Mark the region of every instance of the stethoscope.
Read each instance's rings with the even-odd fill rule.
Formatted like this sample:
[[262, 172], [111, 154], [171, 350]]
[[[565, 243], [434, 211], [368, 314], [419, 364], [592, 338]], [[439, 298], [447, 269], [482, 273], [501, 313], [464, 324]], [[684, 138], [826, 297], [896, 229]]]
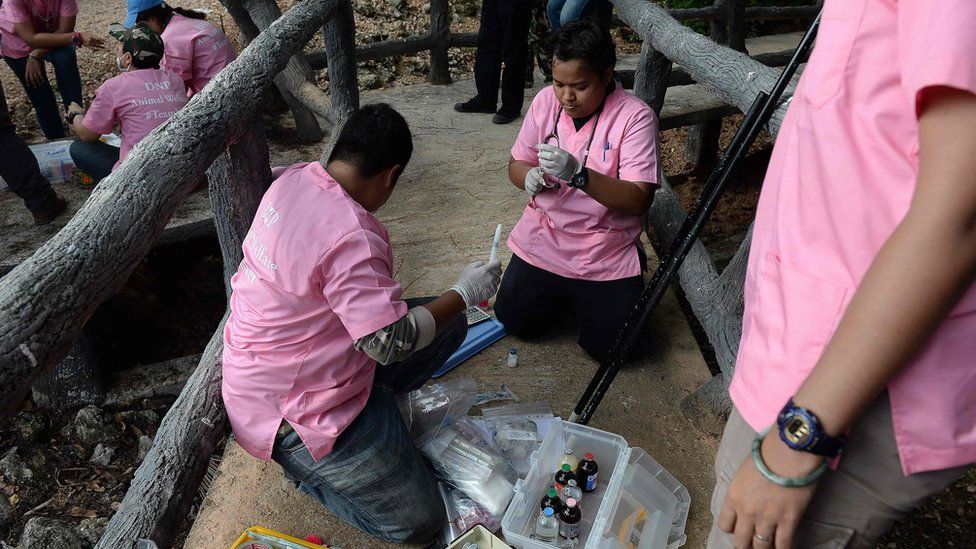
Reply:
[[[584, 168], [586, 167], [591, 146], [605, 103], [605, 98], [596, 112], [593, 126], [584, 151], [582, 166]], [[549, 139], [555, 139], [555, 147], [560, 147], [558, 131], [558, 124], [564, 111], [563, 107], [561, 103], [553, 124], [552, 129], [544, 138], [542, 143], [549, 144]], [[557, 182], [553, 185], [546, 185], [550, 188], [559, 189], [562, 185]]]

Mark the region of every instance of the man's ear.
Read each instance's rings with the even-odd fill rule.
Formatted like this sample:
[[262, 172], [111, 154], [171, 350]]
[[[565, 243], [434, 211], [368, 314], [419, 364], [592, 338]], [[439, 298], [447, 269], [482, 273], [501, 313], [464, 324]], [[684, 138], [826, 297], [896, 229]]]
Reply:
[[403, 166], [398, 164], [388, 169], [385, 175], [384, 183], [384, 187], [392, 190], [395, 186], [399, 178], [403, 171]]

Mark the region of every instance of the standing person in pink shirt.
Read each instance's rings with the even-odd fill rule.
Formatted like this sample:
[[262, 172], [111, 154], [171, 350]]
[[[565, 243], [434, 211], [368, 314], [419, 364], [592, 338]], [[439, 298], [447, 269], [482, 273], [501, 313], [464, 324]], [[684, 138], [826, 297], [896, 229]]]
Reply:
[[529, 202], [507, 242], [513, 254], [495, 304], [496, 315], [510, 333], [520, 337], [537, 337], [560, 325], [567, 316], [576, 315], [580, 346], [598, 361], [606, 356], [628, 312], [633, 308], [643, 289], [642, 271], [646, 260], [640, 242], [643, 218], [652, 201], [657, 182], [657, 120], [652, 110], [641, 100], [626, 92], [612, 77], [616, 58], [612, 37], [589, 20], [567, 24], [554, 38], [553, 85], [538, 92], [529, 109], [509, 159], [508, 176], [514, 185], [528, 194]]
[[895, 522], [964, 473], [976, 459], [976, 288], [976, 32], [976, 3], [969, 0], [826, 0], [817, 42], [780, 131], [759, 201], [746, 280], [743, 333], [730, 392], [735, 407], [728, 421], [716, 461], [717, 481], [712, 503], [714, 519], [710, 548], [871, 547]]
[[403, 421], [393, 395], [420, 388], [462, 344], [468, 328], [463, 310], [492, 296], [499, 286], [501, 262], [468, 264], [453, 287], [438, 298], [405, 299], [394, 275], [393, 253], [386, 230], [374, 214], [390, 197], [412, 154], [412, 139], [405, 119], [387, 104], [368, 105], [350, 115], [327, 162], [300, 163], [284, 170], [265, 194], [243, 246], [244, 258], [232, 280], [232, 296], [224, 336], [222, 397], [238, 444], [255, 458], [280, 463], [287, 478], [347, 522], [376, 537], [395, 542], [430, 540], [445, 522], [443, 505], [434, 479]]
[[223, 31], [207, 21], [203, 13], [176, 7], [171, 7], [161, 0], [128, 0], [127, 5], [128, 10], [125, 26], [130, 28], [137, 22], [144, 22], [162, 37], [166, 50], [161, 66], [179, 75], [184, 80], [189, 96], [200, 92], [220, 71], [237, 57], [237, 52]]
[[[183, 82], [176, 74], [160, 68], [164, 45], [158, 34], [145, 24], [140, 23], [129, 29], [118, 27], [110, 32], [122, 42], [117, 64], [122, 73], [99, 86], [91, 105], [87, 111], [75, 102], [71, 106], [66, 120], [80, 139], [72, 143], [69, 152], [77, 168], [85, 173], [74, 175], [87, 186], [94, 185], [118, 166], [135, 145], [188, 102]], [[117, 148], [100, 142], [100, 136], [112, 131], [117, 124], [120, 129], [121, 147]]]
[[87, 33], [75, 31], [75, 22], [78, 11], [77, 0], [0, 0], [0, 54], [21, 83], [35, 111], [42, 131], [47, 139], [55, 139], [65, 137], [62, 113], [58, 106], [46, 69], [46, 61], [53, 65], [59, 91], [65, 110], [72, 102], [82, 104], [82, 85], [77, 63], [76, 47], [102, 48], [102, 40]]

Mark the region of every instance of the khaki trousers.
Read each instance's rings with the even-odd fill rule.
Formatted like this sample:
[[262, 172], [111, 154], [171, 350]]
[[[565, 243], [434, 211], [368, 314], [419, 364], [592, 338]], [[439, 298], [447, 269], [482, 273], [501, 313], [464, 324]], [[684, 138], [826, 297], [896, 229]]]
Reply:
[[[838, 469], [824, 475], [795, 535], [794, 548], [874, 548], [878, 539], [890, 529], [896, 521], [904, 517], [930, 496], [940, 491], [964, 474], [968, 466], [903, 476], [894, 436], [888, 393], [883, 393], [868, 409], [852, 430]], [[713, 524], [707, 547], [714, 549], [733, 548], [732, 535], [719, 531], [717, 522], [731, 479], [745, 459], [751, 459], [751, 447], [756, 434], [734, 408], [725, 428], [715, 465], [717, 480], [711, 504]]]

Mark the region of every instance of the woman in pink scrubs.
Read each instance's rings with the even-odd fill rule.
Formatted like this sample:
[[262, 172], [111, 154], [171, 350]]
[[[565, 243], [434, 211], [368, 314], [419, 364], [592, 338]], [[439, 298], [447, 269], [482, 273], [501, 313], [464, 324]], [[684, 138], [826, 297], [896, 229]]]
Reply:
[[579, 327], [579, 345], [598, 361], [606, 355], [624, 319], [642, 292], [643, 250], [639, 242], [645, 213], [652, 201], [657, 182], [657, 120], [652, 110], [641, 100], [623, 90], [612, 78], [616, 57], [612, 38], [594, 23], [585, 20], [566, 25], [554, 39], [553, 85], [540, 91], [533, 100], [511, 154], [508, 171], [511, 182], [529, 195], [529, 203], [507, 242], [514, 255], [506, 271], [495, 306], [497, 316], [511, 334], [521, 337], [539, 336], [559, 325], [568, 315], [574, 315]]
[[227, 36], [217, 27], [206, 21], [203, 13], [170, 6], [161, 0], [127, 0], [128, 12], [125, 27], [131, 27], [137, 22], [144, 22], [162, 37], [165, 47], [165, 53], [161, 67], [177, 74], [184, 80], [189, 97], [200, 92], [212, 78], [237, 57], [237, 53]]
[[743, 333], [730, 392], [734, 406], [716, 460], [717, 481], [711, 507], [715, 518], [709, 547], [872, 547], [893, 524], [964, 473], [976, 459], [976, 288], [976, 32], [976, 3], [971, 0], [826, 0], [818, 40], [777, 138], [759, 203], [746, 279]]

